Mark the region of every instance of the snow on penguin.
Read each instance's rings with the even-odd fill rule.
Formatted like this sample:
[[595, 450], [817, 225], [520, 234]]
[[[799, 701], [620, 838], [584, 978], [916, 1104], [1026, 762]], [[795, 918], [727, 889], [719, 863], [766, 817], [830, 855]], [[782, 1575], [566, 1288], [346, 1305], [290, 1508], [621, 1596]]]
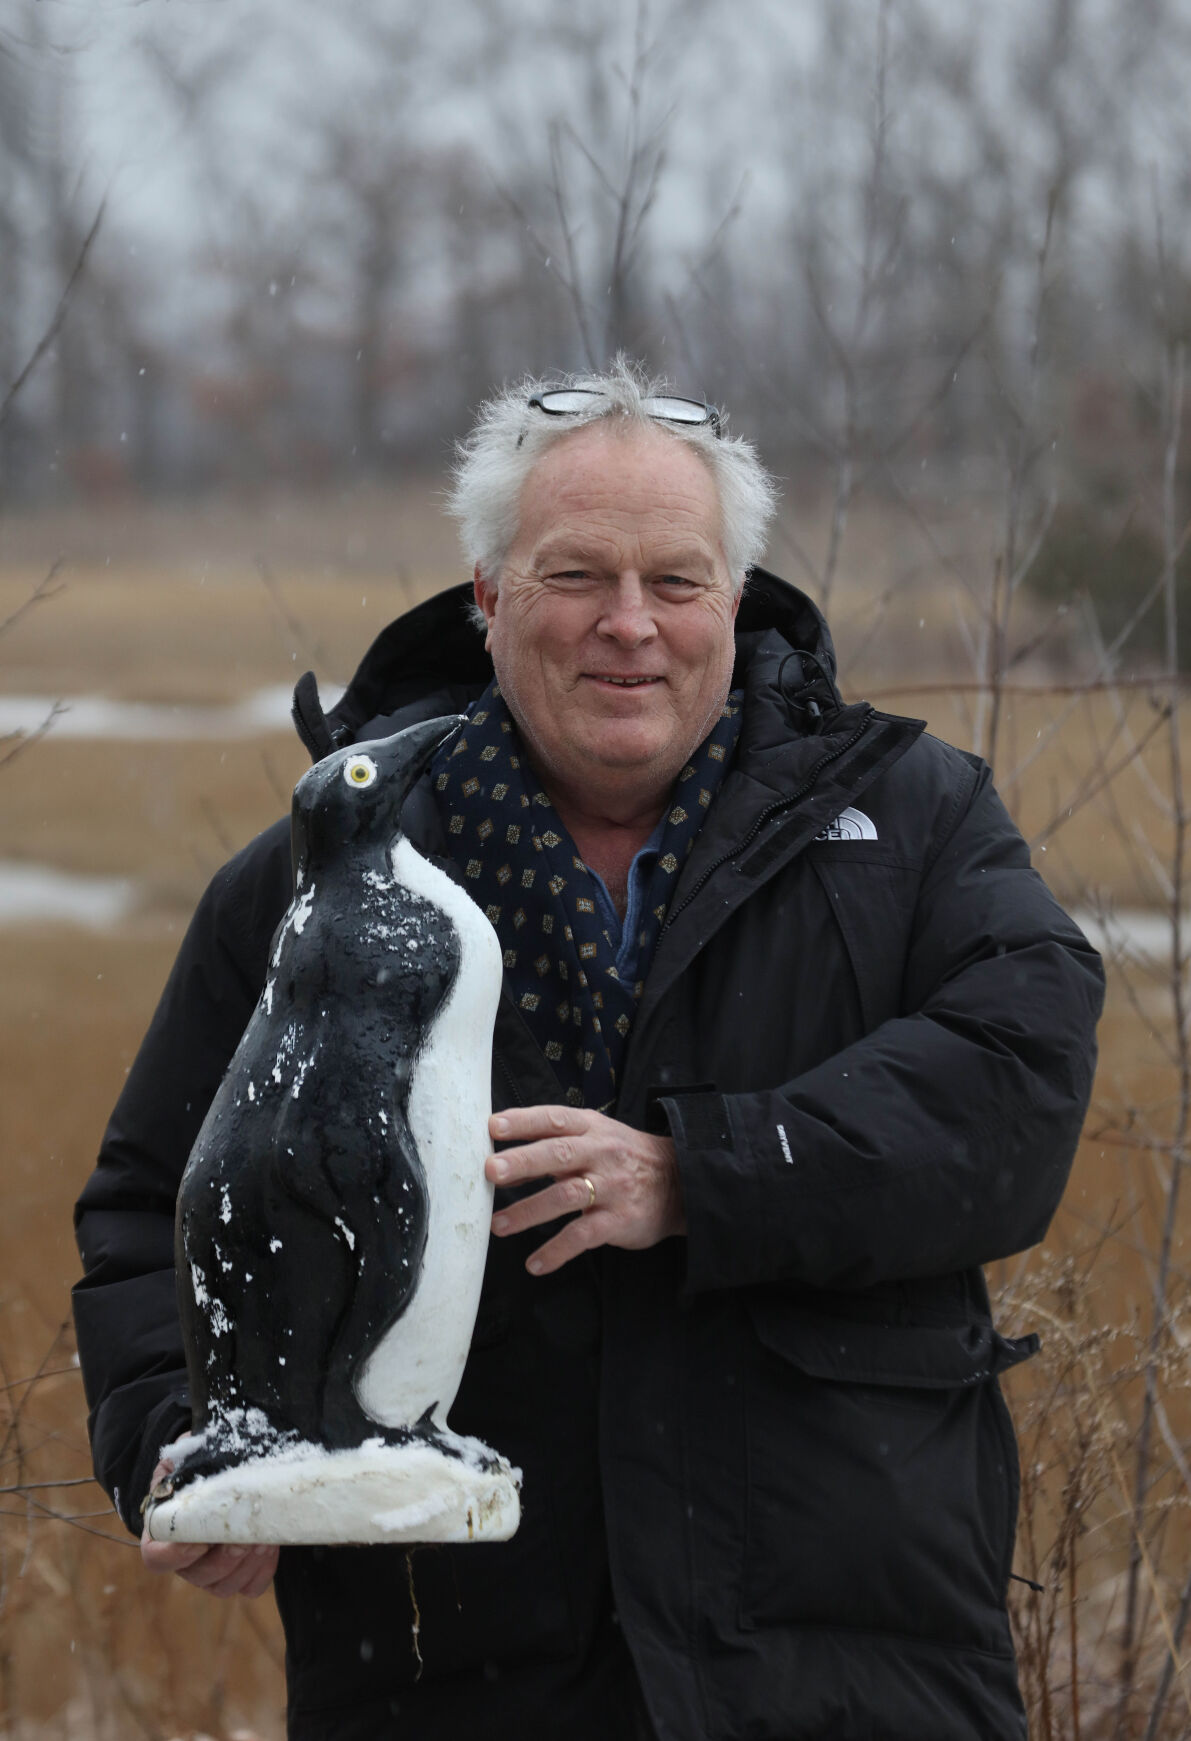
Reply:
[[274, 939], [265, 988], [195, 1142], [178, 1197], [176, 1256], [195, 1432], [173, 1488], [246, 1459], [306, 1444], [336, 1451], [377, 1441], [399, 1444], [421, 1437], [449, 1452], [452, 1438], [444, 1420], [462, 1377], [482, 1279], [493, 1193], [484, 1179], [491, 1039], [501, 980], [500, 945], [483, 915], [451, 878], [416, 852], [399, 829], [402, 802], [436, 748], [460, 722], [452, 717], [415, 725], [390, 738], [332, 752], [306, 773], [295, 788], [292, 821], [295, 897]]

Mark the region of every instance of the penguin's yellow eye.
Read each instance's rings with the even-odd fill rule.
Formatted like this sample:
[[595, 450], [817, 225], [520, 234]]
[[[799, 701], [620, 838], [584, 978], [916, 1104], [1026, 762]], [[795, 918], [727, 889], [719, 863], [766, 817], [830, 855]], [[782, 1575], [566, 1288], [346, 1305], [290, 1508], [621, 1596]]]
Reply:
[[349, 786], [356, 788], [365, 788], [373, 784], [378, 776], [377, 767], [370, 757], [363, 755], [351, 757], [344, 765], [344, 777]]

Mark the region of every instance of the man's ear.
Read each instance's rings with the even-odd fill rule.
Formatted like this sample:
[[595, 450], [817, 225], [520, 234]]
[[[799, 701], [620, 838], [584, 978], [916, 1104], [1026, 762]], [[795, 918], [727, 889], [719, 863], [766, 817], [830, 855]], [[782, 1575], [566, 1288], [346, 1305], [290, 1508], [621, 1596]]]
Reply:
[[485, 648], [490, 651], [492, 626], [496, 608], [497, 590], [495, 584], [485, 576], [477, 561], [473, 573], [473, 595], [475, 603], [486, 619], [488, 626], [485, 642]]

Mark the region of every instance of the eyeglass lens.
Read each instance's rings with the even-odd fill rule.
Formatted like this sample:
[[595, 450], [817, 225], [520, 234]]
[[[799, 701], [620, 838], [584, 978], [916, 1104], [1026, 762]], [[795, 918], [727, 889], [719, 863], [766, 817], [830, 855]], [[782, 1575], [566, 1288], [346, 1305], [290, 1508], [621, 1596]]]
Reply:
[[602, 398], [600, 393], [588, 389], [548, 391], [531, 399], [530, 403], [551, 414], [564, 415], [581, 413], [589, 408], [592, 400]]
[[649, 415], [667, 420], [697, 424], [715, 420], [712, 408], [703, 403], [679, 397], [660, 396], [645, 399], [643, 403]]
[[[713, 408], [701, 402], [675, 396], [653, 396], [643, 400], [643, 406], [648, 415], [659, 419], [696, 425], [708, 423], [718, 425], [717, 413]], [[580, 415], [589, 408], [593, 399], [598, 399], [603, 396], [594, 389], [577, 388], [551, 390], [533, 397], [529, 403], [551, 415]]]

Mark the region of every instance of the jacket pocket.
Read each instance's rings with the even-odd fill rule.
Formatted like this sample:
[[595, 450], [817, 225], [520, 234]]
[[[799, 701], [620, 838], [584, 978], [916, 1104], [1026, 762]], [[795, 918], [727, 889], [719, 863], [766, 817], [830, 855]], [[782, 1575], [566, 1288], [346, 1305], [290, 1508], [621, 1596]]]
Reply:
[[902, 1012], [902, 977], [919, 878], [918, 868], [897, 859], [878, 846], [815, 846], [809, 857], [842, 936], [858, 989], [866, 1032]]
[[995, 1376], [1035, 1351], [1036, 1338], [1010, 1343], [986, 1322], [954, 1327], [875, 1324], [812, 1317], [787, 1301], [764, 1295], [748, 1306], [760, 1345], [746, 1404], [747, 1490], [740, 1621], [747, 1628], [782, 1623], [888, 1631], [1007, 1655], [1011, 1650], [1004, 1601], [1013, 1548], [1018, 1488], [1016, 1449]]

